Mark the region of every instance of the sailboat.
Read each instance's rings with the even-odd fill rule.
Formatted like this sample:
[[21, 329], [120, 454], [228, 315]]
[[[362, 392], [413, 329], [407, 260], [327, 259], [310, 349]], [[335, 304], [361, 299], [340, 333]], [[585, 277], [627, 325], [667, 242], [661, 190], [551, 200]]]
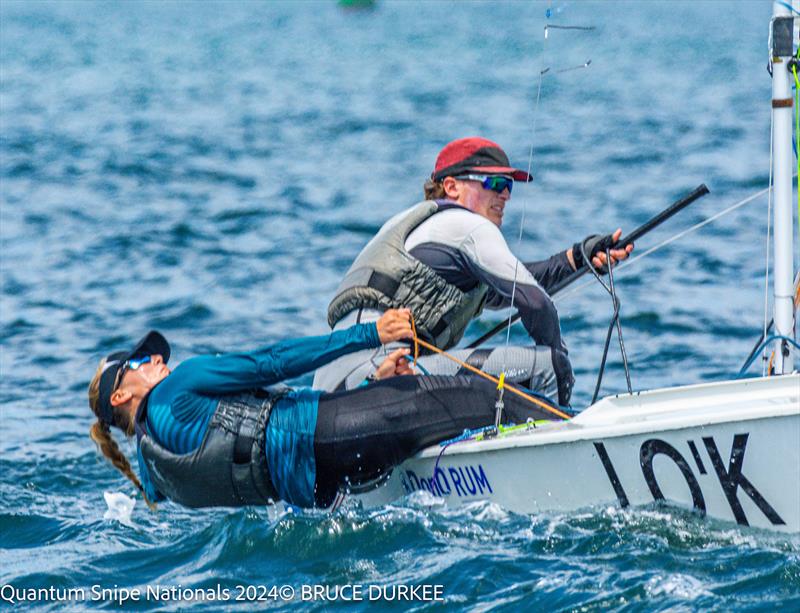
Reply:
[[381, 487], [356, 496], [366, 506], [384, 505], [421, 489], [454, 505], [486, 500], [518, 513], [562, 512], [606, 505], [625, 507], [661, 502], [691, 509], [697, 514], [743, 525], [790, 533], [800, 533], [800, 376], [793, 366], [795, 353], [793, 284], [792, 147], [791, 132], [792, 110], [790, 61], [793, 54], [794, 8], [778, 0], [773, 3], [771, 42], [774, 182], [774, 354], [771, 375], [652, 390], [604, 397], [567, 421], [525, 424], [493, 436], [469, 436], [424, 450], [395, 469]]

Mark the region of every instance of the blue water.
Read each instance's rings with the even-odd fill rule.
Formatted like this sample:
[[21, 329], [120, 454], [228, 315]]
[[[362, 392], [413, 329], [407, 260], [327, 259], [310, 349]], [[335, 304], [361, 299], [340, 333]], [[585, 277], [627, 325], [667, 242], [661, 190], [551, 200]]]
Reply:
[[[770, 2], [524, 3], [380, 2], [371, 10], [348, 10], [333, 1], [309, 3], [18, 3], [4, 0], [0, 6], [0, 222], [2, 289], [0, 316], [0, 583], [22, 588], [140, 587], [151, 585], [209, 588], [248, 585], [442, 584], [448, 608], [482, 610], [740, 610], [800, 609], [800, 541], [657, 507], [623, 511], [610, 507], [567, 514], [515, 515], [486, 503], [453, 511], [420, 494], [369, 513], [349, 505], [333, 516], [259, 509], [190, 511], [165, 503], [152, 515], [139, 501], [129, 522], [107, 518], [103, 491], [133, 494], [133, 488], [94, 450], [85, 390], [100, 356], [158, 327], [172, 341], [175, 362], [200, 352], [248, 348], [296, 335], [323, 333], [326, 304], [355, 254], [388, 217], [420, 199], [422, 183], [443, 143], [475, 133], [500, 141], [516, 164], [526, 166], [532, 142], [534, 184], [516, 187], [503, 228], [514, 250], [528, 259], [546, 257], [588, 234], [636, 226], [703, 181], [713, 193], [641, 241], [641, 251], [768, 185], [770, 79], [765, 69]], [[640, 389], [720, 379], [737, 372], [763, 325], [766, 199], [762, 198], [619, 273], [617, 280], [634, 386]], [[573, 405], [584, 407], [591, 397], [611, 305], [602, 289], [591, 286], [557, 302], [578, 379]], [[625, 390], [620, 358], [612, 346], [604, 394]], [[185, 609], [186, 601], [140, 602], [134, 608]], [[490, 313], [466, 334], [473, 339], [501, 319]], [[592, 26], [591, 31], [553, 30], [544, 41], [544, 24]], [[273, 607], [312, 606], [297, 599], [266, 603]], [[537, 105], [539, 71], [551, 67]], [[38, 609], [61, 610], [63, 603], [38, 601]], [[207, 602], [208, 610], [235, 606], [233, 602]], [[511, 340], [524, 343], [524, 333], [516, 327]], [[112, 607], [109, 601], [69, 605]], [[589, 61], [589, 68], [557, 72]]]

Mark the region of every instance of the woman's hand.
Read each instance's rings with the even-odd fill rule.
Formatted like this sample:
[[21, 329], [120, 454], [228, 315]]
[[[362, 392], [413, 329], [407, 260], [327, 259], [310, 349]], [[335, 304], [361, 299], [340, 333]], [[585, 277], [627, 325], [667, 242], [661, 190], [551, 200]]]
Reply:
[[394, 351], [390, 354], [385, 359], [372, 375], [372, 379], [379, 380], [398, 375], [414, 375], [415, 373], [406, 357], [410, 352], [410, 348], [401, 348]]
[[403, 339], [413, 339], [413, 334], [411, 324], [411, 314], [410, 309], [405, 308], [403, 309], [391, 309], [386, 311], [377, 321], [377, 329], [381, 343], [384, 344]]

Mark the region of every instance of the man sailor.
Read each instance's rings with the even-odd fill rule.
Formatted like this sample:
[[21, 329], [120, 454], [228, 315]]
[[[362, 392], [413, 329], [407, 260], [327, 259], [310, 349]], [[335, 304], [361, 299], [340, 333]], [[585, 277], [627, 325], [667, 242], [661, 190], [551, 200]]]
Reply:
[[[362, 321], [374, 321], [388, 308], [406, 307], [411, 309], [419, 336], [444, 350], [456, 346], [470, 321], [481, 313], [483, 308], [498, 309], [513, 306], [518, 309], [523, 325], [537, 347], [527, 349], [523, 360], [530, 363], [523, 383], [564, 406], [568, 404], [574, 379], [556, 309], [547, 292], [554, 285], [585, 264], [584, 252], [598, 269], [608, 264], [605, 249], [612, 247], [621, 234], [620, 228], [612, 235], [593, 235], [543, 261], [523, 263], [511, 252], [500, 229], [515, 181], [530, 182], [532, 178], [527, 172], [511, 166], [507, 155], [498, 144], [481, 137], [468, 137], [449, 142], [438, 155], [433, 172], [424, 185], [425, 201], [391, 218], [359, 254], [340, 285], [328, 308], [328, 323], [336, 330]], [[313, 387], [326, 390], [347, 389], [359, 384], [379, 364], [386, 350], [351, 353], [317, 371]], [[496, 374], [513, 356], [507, 355], [488, 364], [485, 353], [478, 358], [461, 352], [463, 358]], [[620, 249], [610, 249], [611, 264], [628, 256], [633, 245]], [[434, 372], [424, 360], [420, 362], [428, 371]]]

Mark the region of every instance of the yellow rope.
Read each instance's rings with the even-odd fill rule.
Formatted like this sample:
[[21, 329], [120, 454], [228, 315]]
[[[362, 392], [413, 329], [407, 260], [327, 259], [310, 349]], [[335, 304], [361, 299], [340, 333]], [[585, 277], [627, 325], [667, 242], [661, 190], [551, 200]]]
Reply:
[[[795, 153], [797, 161], [797, 169], [800, 174], [800, 79], [798, 75], [796, 64], [792, 65], [792, 73], [794, 78], [795, 84]], [[800, 234], [800, 184], [797, 189], [798, 195], [798, 231]], [[798, 58], [800, 58], [800, 50], [798, 50]]]
[[495, 377], [475, 367], [418, 338], [413, 316], [412, 315], [411, 320], [414, 337], [415, 355], [415, 366], [418, 352], [418, 344], [455, 362], [468, 370], [497, 384], [499, 389], [503, 388], [523, 398], [545, 410], [566, 420], [570, 419], [570, 416], [542, 401], [514, 387], [510, 384], [505, 382], [505, 373], [502, 373], [500, 378]]

